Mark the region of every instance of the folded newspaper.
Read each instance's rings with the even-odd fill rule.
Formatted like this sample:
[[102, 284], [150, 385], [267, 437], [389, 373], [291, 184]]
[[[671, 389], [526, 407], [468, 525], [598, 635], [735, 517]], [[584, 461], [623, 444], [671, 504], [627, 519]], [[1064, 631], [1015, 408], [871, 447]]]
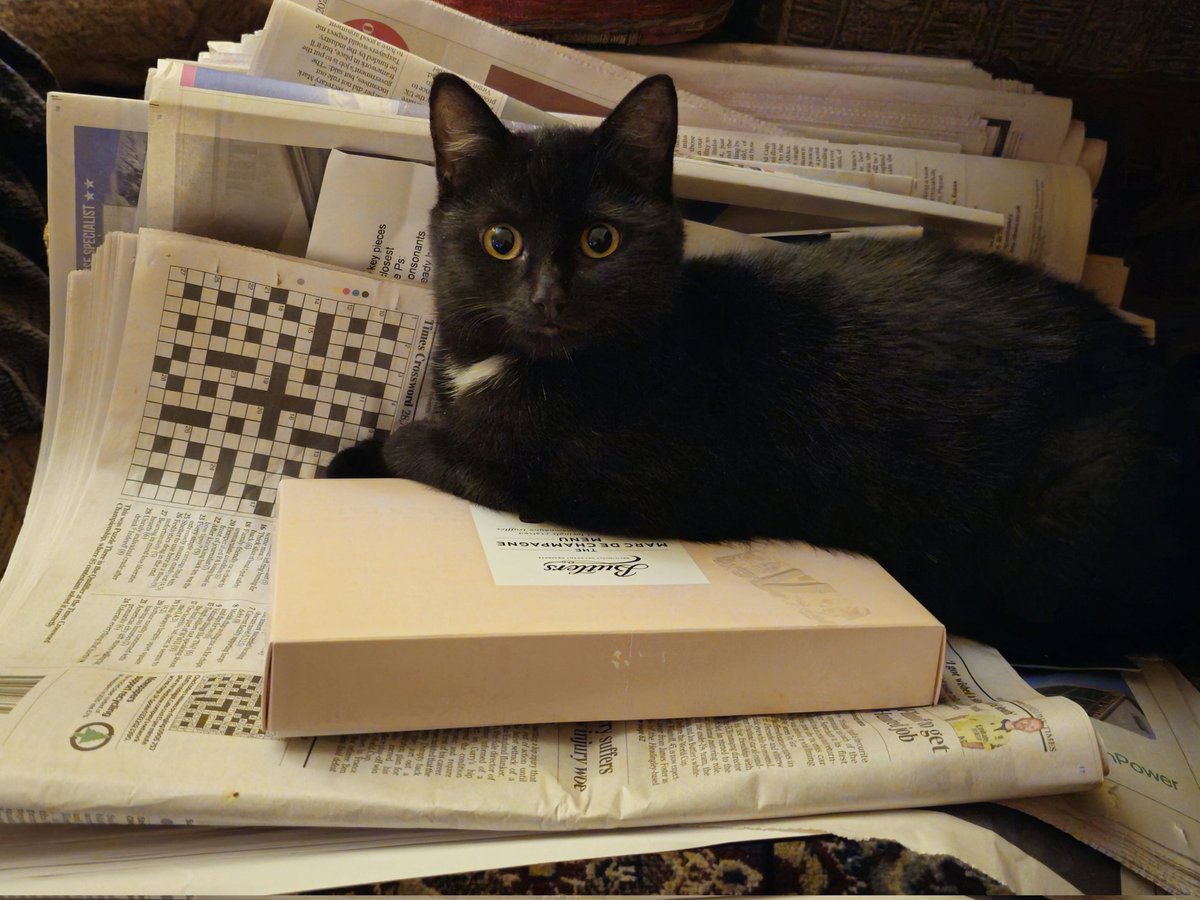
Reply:
[[[1153, 808], [1086, 799], [1151, 770], [1182, 834], [1195, 827], [1200, 786], [1182, 776], [1173, 754], [1160, 766], [1126, 749], [1102, 755], [1090, 720], [1072, 700], [1036, 693], [988, 649], [957, 641], [948, 657], [943, 704], [926, 709], [833, 715], [535, 726], [284, 741], [264, 737], [259, 720], [274, 490], [280, 476], [314, 476], [336, 450], [378, 427], [426, 415], [429, 403], [421, 344], [435, 333], [423, 231], [431, 197], [424, 93], [434, 72], [447, 68], [475, 81], [513, 127], [599, 117], [640, 78], [634, 60], [605, 59], [505, 32], [426, 0], [277, 0], [263, 33], [214, 47], [197, 62], [164, 60], [148, 79], [146, 102], [57, 94], [49, 101], [51, 286], [54, 326], [47, 418], [29, 515], [0, 589], [0, 821], [53, 822], [356, 825], [499, 830], [626, 827], [1019, 798], [1023, 808], [1093, 843], [1165, 886], [1194, 885], [1195, 847], [1147, 824]], [[1094, 186], [1103, 154], [1061, 103], [959, 66], [825, 56], [734, 49], [706, 62], [719, 91], [668, 59], [685, 85], [675, 185], [688, 213], [722, 229], [689, 223], [691, 253], [795, 231], [875, 237], [932, 230], [1018, 257], [1073, 281], [1083, 276]], [[780, 112], [771, 91], [810, 70], [850, 73], [841, 110], [816, 101]], [[853, 116], [910, 101], [942, 112], [907, 131]], [[377, 365], [343, 372], [340, 350], [372, 343]], [[398, 186], [381, 211], [379, 182]], [[813, 97], [829, 79], [808, 79]]]

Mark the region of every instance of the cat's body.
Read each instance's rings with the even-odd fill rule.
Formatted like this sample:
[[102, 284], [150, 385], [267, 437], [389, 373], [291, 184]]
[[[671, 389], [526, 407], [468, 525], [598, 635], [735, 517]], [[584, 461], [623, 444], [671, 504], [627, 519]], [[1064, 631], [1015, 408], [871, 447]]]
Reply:
[[[414, 478], [485, 504], [598, 532], [698, 540], [793, 539], [874, 556], [953, 629], [1011, 643], [1026, 637], [1043, 644], [1059, 623], [1079, 634], [1101, 634], [1101, 619], [1163, 572], [1162, 500], [1171, 490], [1173, 461], [1156, 447], [1161, 420], [1160, 374], [1140, 333], [1081, 292], [998, 257], [960, 251], [947, 243], [837, 242], [737, 256], [681, 261], [681, 226], [669, 190], [675, 99], [665, 78], [645, 81], [597, 131], [510, 135], [457, 83], [441, 78], [431, 102], [442, 192], [432, 220], [440, 326], [437, 368], [440, 408], [434, 420], [397, 429], [382, 448], [387, 474]], [[372, 465], [369, 447], [335, 461], [336, 475]]]

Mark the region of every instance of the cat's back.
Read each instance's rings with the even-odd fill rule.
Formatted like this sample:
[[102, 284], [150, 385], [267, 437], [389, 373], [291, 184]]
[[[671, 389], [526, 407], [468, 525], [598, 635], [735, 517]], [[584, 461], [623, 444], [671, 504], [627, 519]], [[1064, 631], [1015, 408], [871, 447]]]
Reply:
[[[727, 375], [737, 369], [742, 421], [731, 431], [757, 435], [745, 452], [746, 469], [777, 474], [769, 493], [780, 534], [868, 552], [936, 606], [952, 611], [963, 592], [1011, 604], [1023, 617], [1054, 616], [1089, 597], [1122, 592], [1135, 578], [1117, 578], [1108, 562], [1127, 551], [1155, 562], [1173, 550], [1155, 526], [1175, 480], [1172, 463], [1155, 448], [1164, 415], [1164, 373], [1142, 334], [1082, 291], [1000, 257], [927, 240], [915, 243], [843, 242], [689, 261], [684, 274], [693, 311], [716, 325], [696, 344], [727, 348]], [[981, 585], [1015, 583], [1021, 589], [993, 597]], [[935, 574], [922, 567], [928, 553], [944, 561]]]
[[[691, 320], [695, 367], [717, 395], [726, 390], [735, 425], [729, 429], [732, 453], [745, 455], [747, 464], [775, 470], [793, 461], [801, 489], [859, 501], [829, 507], [882, 510], [894, 518], [928, 521], [939, 515], [993, 516], [1002, 498], [1037, 495], [1067, 471], [1100, 479], [1124, 477], [1124, 468], [1150, 445], [1160, 417], [1159, 388], [1162, 374], [1141, 334], [1079, 290], [995, 255], [961, 251], [944, 241], [914, 242], [847, 241], [688, 261], [685, 270], [685, 307]], [[743, 448], [738, 434], [755, 433], [760, 440]]]
[[1145, 342], [1137, 332], [1084, 292], [1031, 268], [995, 254], [960, 249], [940, 237], [915, 241], [843, 240], [692, 258], [685, 262], [684, 282], [687, 301], [711, 315], [786, 319], [793, 316], [816, 316], [834, 327], [852, 329], [858, 339], [883, 331], [937, 343], [1013, 345], [1036, 333], [1043, 353], [1065, 353], [1094, 335], [1144, 356]]
[[996, 406], [1005, 399], [1041, 402], [1051, 395], [1094, 394], [1097, 388], [1141, 390], [1158, 376], [1154, 354], [1139, 331], [1079, 289], [997, 255], [962, 250], [939, 238], [916, 241], [847, 240], [688, 260], [684, 268], [682, 313], [698, 335], [693, 341], [722, 347], [751, 378], [757, 370], [765, 379], [786, 372], [808, 387], [858, 402], [873, 397], [901, 403], [900, 414], [909, 403]]

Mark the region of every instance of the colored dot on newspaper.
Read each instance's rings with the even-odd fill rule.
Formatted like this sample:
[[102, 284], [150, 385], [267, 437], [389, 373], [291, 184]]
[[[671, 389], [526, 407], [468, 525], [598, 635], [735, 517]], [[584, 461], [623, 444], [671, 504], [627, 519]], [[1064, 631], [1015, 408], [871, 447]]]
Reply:
[[343, 288], [342, 291], [344, 295], [349, 295], [350, 293], [350, 289], [348, 288]]
[[352, 291], [352, 295], [356, 297], [360, 295], [360, 290], [356, 289]]

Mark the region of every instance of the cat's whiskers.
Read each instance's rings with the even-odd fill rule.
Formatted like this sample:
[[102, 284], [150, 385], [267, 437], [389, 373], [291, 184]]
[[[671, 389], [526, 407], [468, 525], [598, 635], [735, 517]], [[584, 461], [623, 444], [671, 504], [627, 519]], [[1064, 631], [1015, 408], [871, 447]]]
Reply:
[[506, 320], [504, 311], [496, 310], [490, 302], [481, 299], [477, 302], [461, 304], [454, 311], [443, 316], [443, 322], [447, 325], [455, 325], [462, 329], [462, 339], [467, 342], [473, 339], [476, 331], [488, 323], [497, 320]]
[[[605, 326], [612, 326], [612, 331], [627, 335], [639, 341], [645, 337], [647, 329], [640, 327], [635, 321], [631, 321], [627, 318], [615, 318], [604, 322]], [[646, 324], [647, 328], [652, 328], [655, 323], [652, 319], [647, 319]]]

